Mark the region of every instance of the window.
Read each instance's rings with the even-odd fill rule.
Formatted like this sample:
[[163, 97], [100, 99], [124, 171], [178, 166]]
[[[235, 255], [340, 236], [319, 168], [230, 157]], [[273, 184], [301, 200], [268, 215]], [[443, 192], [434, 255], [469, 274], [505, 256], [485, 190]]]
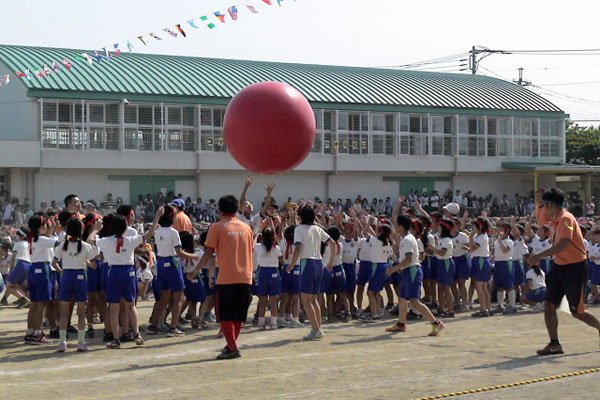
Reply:
[[135, 105], [125, 105], [124, 108], [124, 122], [127, 124], [138, 124], [138, 107]]
[[335, 113], [331, 111], [325, 111], [323, 115], [323, 129], [326, 131], [334, 131], [335, 129]]
[[459, 134], [466, 135], [464, 134], [471, 135], [484, 135], [484, 119], [480, 117], [459, 117]]
[[368, 113], [356, 113], [338, 112], [338, 126], [339, 130], [345, 130], [355, 132], [359, 132], [363, 131], [366, 132], [369, 130]]
[[53, 122], [57, 121], [57, 108], [58, 104], [55, 102], [43, 102], [42, 115], [43, 122], [44, 121], [51, 121]]

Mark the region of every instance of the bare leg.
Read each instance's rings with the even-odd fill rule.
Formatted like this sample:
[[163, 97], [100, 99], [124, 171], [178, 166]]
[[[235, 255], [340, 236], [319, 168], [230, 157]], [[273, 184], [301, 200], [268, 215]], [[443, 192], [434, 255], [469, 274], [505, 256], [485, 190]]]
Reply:
[[558, 326], [557, 307], [551, 302], [545, 300], [545, 304], [544, 312], [545, 322], [546, 326], [550, 339], [558, 341]]

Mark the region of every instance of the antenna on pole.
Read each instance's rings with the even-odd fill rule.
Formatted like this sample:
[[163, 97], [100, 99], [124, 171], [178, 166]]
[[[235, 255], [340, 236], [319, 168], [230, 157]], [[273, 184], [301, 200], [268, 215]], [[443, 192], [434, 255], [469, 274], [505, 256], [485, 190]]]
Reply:
[[518, 68], [519, 73], [519, 77], [518, 80], [513, 80], [513, 82], [521, 86], [527, 87], [525, 86], [531, 86], [532, 84], [531, 82], [523, 79], [523, 73], [524, 69], [525, 68], [522, 67]]

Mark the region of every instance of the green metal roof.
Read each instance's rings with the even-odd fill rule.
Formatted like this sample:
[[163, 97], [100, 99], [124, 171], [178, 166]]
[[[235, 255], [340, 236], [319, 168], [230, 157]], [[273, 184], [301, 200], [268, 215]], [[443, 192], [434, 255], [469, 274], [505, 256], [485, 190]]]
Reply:
[[85, 50], [7, 45], [0, 45], [0, 61], [13, 71], [34, 70], [68, 58], [74, 67], [69, 71], [63, 69], [44, 78], [33, 77], [29, 80], [20, 78], [27, 88], [29, 96], [112, 99], [121, 99], [125, 94], [129, 100], [152, 101], [159, 99], [171, 99], [177, 101], [189, 101], [200, 98], [223, 105], [240, 90], [252, 83], [271, 80], [286, 82], [300, 90], [313, 105], [333, 105], [355, 109], [383, 109], [391, 111], [421, 110], [434, 108], [442, 112], [453, 110], [470, 110], [482, 112], [510, 113], [559, 117], [566, 117], [563, 111], [549, 101], [525, 88], [496, 78], [478, 75], [302, 64], [126, 53], [109, 61], [95, 62], [90, 66], [87, 62], [74, 60], [75, 56], [81, 55]]

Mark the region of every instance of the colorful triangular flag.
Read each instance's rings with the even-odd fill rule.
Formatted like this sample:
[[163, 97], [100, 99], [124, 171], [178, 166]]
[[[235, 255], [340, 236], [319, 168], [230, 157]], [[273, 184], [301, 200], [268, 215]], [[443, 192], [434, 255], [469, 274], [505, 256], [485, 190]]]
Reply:
[[134, 46], [133, 46], [129, 40], [127, 42], [128, 51], [131, 53]]
[[272, 4], [271, 0], [261, 0], [264, 2], [269, 5], [273, 5]]
[[177, 37], [177, 33], [176, 33], [172, 31], [168, 28], [164, 28], [163, 31], [167, 32], [167, 33], [176, 38]]
[[211, 29], [215, 28], [216, 25], [213, 23], [209, 21], [207, 16], [201, 16], [200, 19], [201, 21], [205, 22], [208, 28]]
[[50, 68], [46, 65], [44, 65], [43, 68], [43, 72], [44, 76], [48, 76], [52, 73], [51, 72]]
[[60, 64], [59, 63], [55, 61], [53, 64], [53, 70], [56, 72], [58, 72], [60, 68]]
[[281, 2], [284, 0], [277, 0], [278, 6], [281, 7]]
[[2, 76], [2, 80], [4, 84], [9, 84], [10, 82], [10, 76], [9, 74]]
[[238, 18], [238, 10], [236, 6], [235, 5], [228, 8], [228, 12], [231, 17], [232, 20], [237, 20]]
[[192, 27], [196, 29], [200, 29], [199, 28], [195, 23], [193, 19], [186, 22]]
[[157, 40], [160, 41], [163, 39], [157, 36], [157, 35], [153, 33], [149, 33], [149, 36], [152, 37]]
[[101, 48], [104, 50], [105, 56], [108, 62], [109, 60], [110, 62], [111, 58], [110, 54], [107, 48], [105, 47]]
[[75, 57], [74, 55], [74, 60], [79, 61], [85, 62], [87, 60], [82, 57], [83, 56], [76, 55]]
[[94, 57], [95, 57], [97, 62], [101, 62], [103, 60], [103, 56], [99, 54], [95, 49], [94, 52]]
[[143, 38], [143, 35], [141, 36], [136, 37], [146, 46], [147, 44]]
[[225, 23], [225, 14], [223, 14], [219, 11], [215, 11], [217, 12], [214, 12], [215, 17], [221, 21], [223, 23]]
[[63, 65], [68, 69], [66, 70], [70, 70], [72, 65], [71, 64], [69, 60], [65, 58], [65, 59], [62, 60]]
[[26, 77], [26, 74], [21, 72], [15, 72], [15, 74], [19, 77]]
[[258, 14], [258, 10], [251, 4], [249, 3], [247, 3], [245, 4], [249, 11], [254, 14]]
[[187, 36], [184, 30], [182, 29], [180, 24], [176, 24], [178, 25], [175, 25], [176, 29], [182, 34], [184, 38], [187, 37]]
[[116, 43], [113, 45], [114, 49], [114, 56], [117, 57], [120, 55], [121, 51], [119, 48], [119, 44], [117, 43]]
[[34, 70], [34, 74], [39, 78], [44, 78], [45, 76], [44, 72], [42, 71], [44, 70]]

